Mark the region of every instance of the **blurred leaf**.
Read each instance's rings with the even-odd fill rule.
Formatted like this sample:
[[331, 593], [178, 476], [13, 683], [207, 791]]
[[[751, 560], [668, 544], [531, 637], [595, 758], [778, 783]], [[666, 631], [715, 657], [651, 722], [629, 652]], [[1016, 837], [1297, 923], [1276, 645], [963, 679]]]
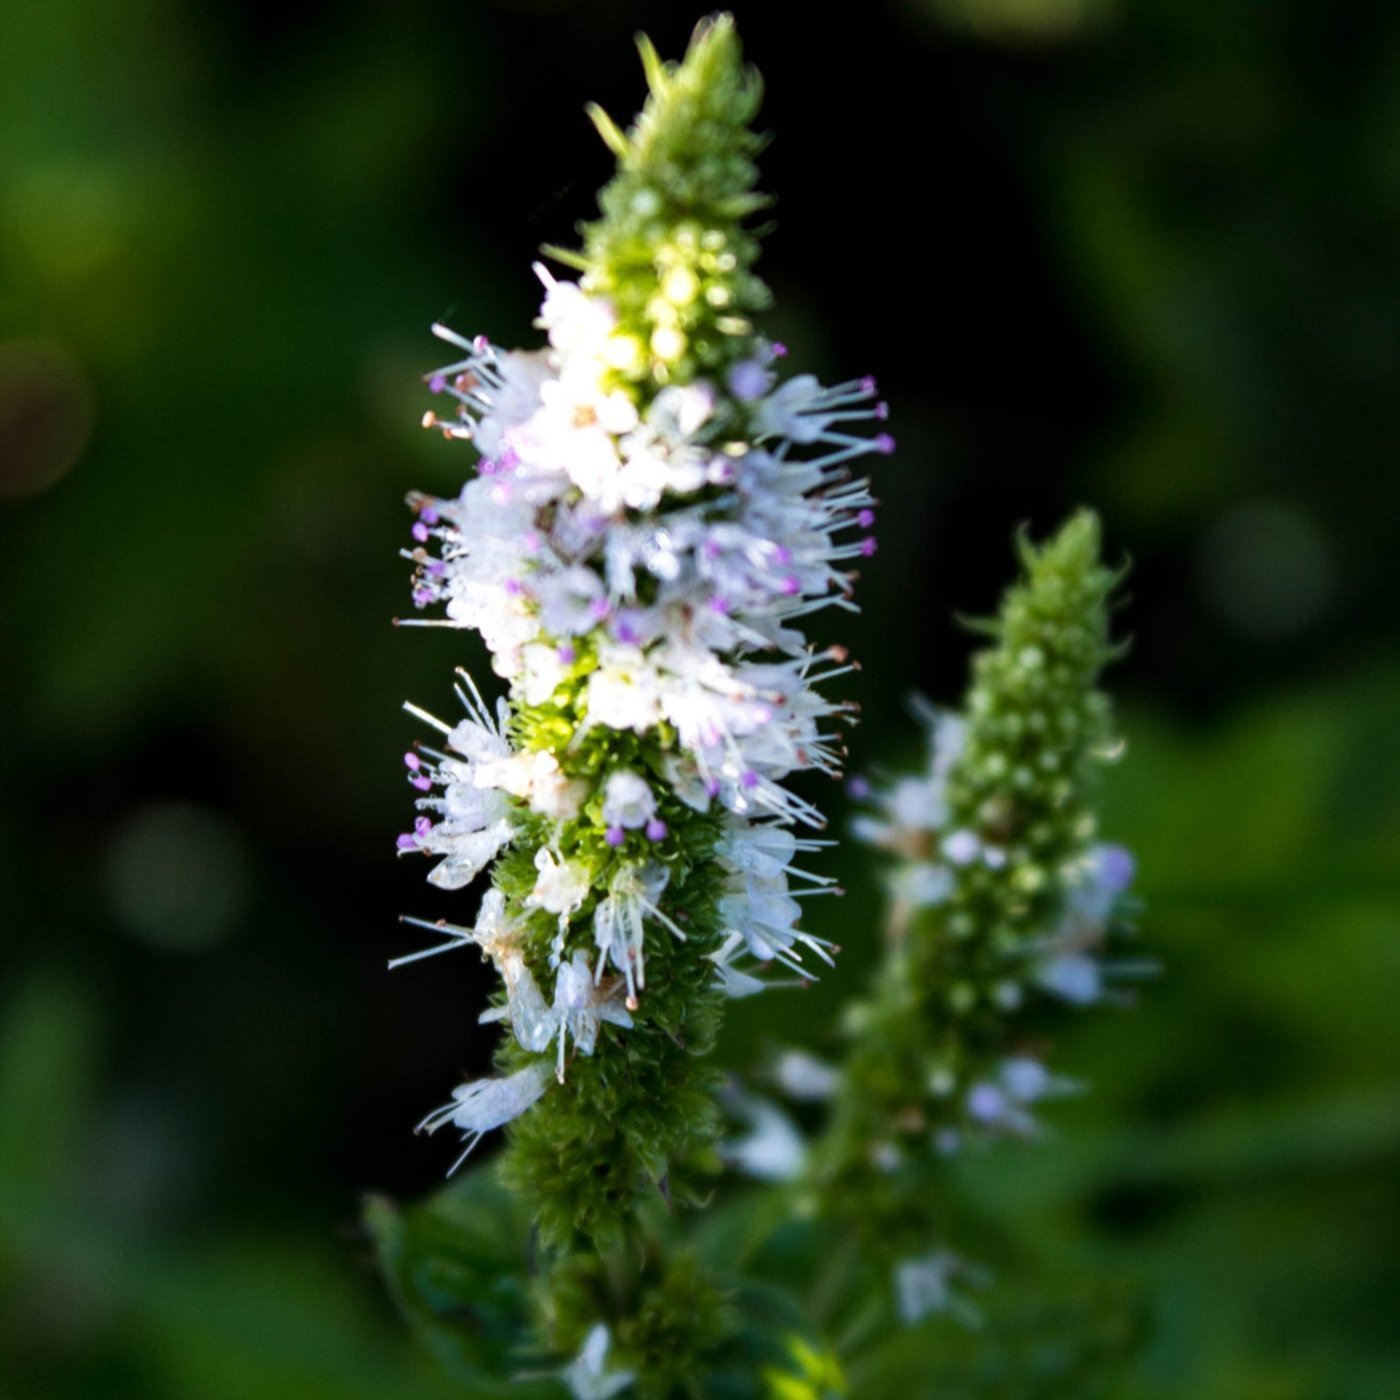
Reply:
[[[529, 1234], [528, 1214], [517, 1197], [501, 1186], [492, 1168], [471, 1171], [418, 1205], [402, 1208], [380, 1196], [367, 1200], [364, 1219], [373, 1237], [380, 1265], [397, 1303], [422, 1342], [459, 1377], [473, 1379], [478, 1393], [485, 1395], [484, 1382], [530, 1371], [532, 1344], [529, 1330], [527, 1241]], [[513, 1395], [558, 1394], [557, 1381], [509, 1387]]]
[[54, 1174], [66, 1175], [64, 1167], [78, 1160], [94, 1082], [96, 1016], [91, 997], [69, 981], [41, 975], [22, 985], [3, 1009], [0, 1032], [0, 1181], [29, 1186], [52, 1182]]
[[1145, 1323], [1142, 1304], [1129, 1293], [1110, 1289], [1067, 1289], [1063, 1280], [1046, 1280], [1047, 1295], [1038, 1297], [1026, 1289], [1025, 1280], [998, 1280], [988, 1292], [984, 1325], [972, 1330], [944, 1316], [896, 1332], [849, 1364], [853, 1396], [895, 1395], [913, 1400], [1082, 1400], [1121, 1395], [1124, 1371], [1141, 1346]]

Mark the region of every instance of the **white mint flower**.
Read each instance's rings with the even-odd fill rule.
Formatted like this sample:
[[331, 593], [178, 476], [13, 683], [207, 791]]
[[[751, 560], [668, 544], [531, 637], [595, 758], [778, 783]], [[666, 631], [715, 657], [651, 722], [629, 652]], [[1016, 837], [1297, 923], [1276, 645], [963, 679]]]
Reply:
[[984, 1287], [989, 1281], [988, 1273], [941, 1247], [925, 1255], [903, 1260], [894, 1270], [894, 1290], [901, 1321], [907, 1326], [914, 1326], [932, 1316], [950, 1315], [967, 1327], [975, 1327], [982, 1322], [982, 1313], [961, 1291], [961, 1285]]
[[604, 645], [600, 650], [600, 665], [589, 678], [587, 689], [587, 712], [590, 725], [602, 725], [614, 729], [643, 732], [653, 727], [660, 717], [657, 677], [639, 649], [625, 646]]
[[911, 910], [932, 907], [946, 902], [952, 895], [955, 883], [952, 871], [945, 865], [923, 861], [909, 863], [896, 871], [890, 881], [891, 894], [902, 910]]
[[531, 581], [530, 591], [539, 607], [539, 622], [551, 636], [566, 638], [592, 630], [607, 612], [605, 587], [597, 573], [586, 567], [577, 565], [553, 574], [543, 574]]
[[606, 896], [600, 901], [594, 913], [593, 927], [595, 943], [600, 954], [594, 979], [599, 981], [609, 960], [622, 974], [626, 983], [628, 1009], [636, 1009], [638, 990], [645, 987], [645, 966], [644, 945], [646, 920], [651, 919], [683, 941], [687, 935], [659, 908], [659, 901], [670, 875], [664, 866], [654, 862], [645, 865], [625, 865], [613, 877]]
[[556, 756], [544, 749], [480, 763], [475, 771], [474, 780], [478, 786], [496, 788], [526, 802], [535, 812], [567, 820], [576, 814], [583, 795], [583, 788], [565, 775]]
[[547, 702], [561, 683], [568, 677], [571, 665], [570, 654], [560, 646], [541, 643], [530, 643], [521, 649], [521, 689], [527, 705], [538, 705]]
[[770, 984], [760, 978], [733, 966], [736, 959], [747, 954], [748, 950], [743, 935], [732, 931], [726, 937], [718, 950], [710, 955], [716, 966], [716, 985], [731, 999], [741, 999], [758, 994], [767, 989]]
[[1115, 907], [1127, 894], [1135, 874], [1135, 860], [1124, 847], [1103, 843], [1090, 847], [1077, 868], [1069, 872], [1069, 887], [1059, 926], [1032, 948], [1031, 978], [1040, 989], [1073, 1006], [1085, 1007], [1110, 999], [1127, 1000], [1126, 993], [1110, 991], [1110, 980], [1148, 977], [1156, 972], [1156, 964], [1146, 959], [1102, 958], [1101, 951]]
[[655, 816], [657, 808], [656, 798], [650, 785], [636, 773], [626, 770], [615, 770], [608, 778], [605, 785], [602, 818], [605, 826], [611, 829], [636, 829], [648, 826]]
[[527, 905], [540, 908], [565, 918], [580, 906], [591, 889], [591, 881], [586, 869], [575, 863], [556, 858], [547, 848], [541, 848], [535, 855], [535, 866], [539, 873], [531, 894], [526, 898]]
[[566, 1034], [571, 1035], [579, 1052], [585, 1055], [593, 1054], [602, 1022], [607, 1022], [628, 1029], [634, 1024], [628, 1010], [622, 1003], [620, 978], [600, 983], [596, 981], [583, 952], [576, 952], [572, 960], [558, 969], [553, 1010], [559, 1025], [559, 1051], [558, 1076], [562, 1083]]
[[1078, 1092], [1080, 1086], [1073, 1081], [1053, 1076], [1040, 1061], [1019, 1055], [1005, 1060], [998, 1067], [995, 1077], [975, 1082], [967, 1092], [965, 1102], [968, 1118], [975, 1129], [995, 1135], [1027, 1138], [1039, 1135], [1041, 1128], [1031, 1108], [1041, 1100]]
[[451, 822], [443, 822], [416, 836], [418, 848], [431, 854], [442, 854], [445, 858], [436, 865], [427, 877], [429, 882], [445, 890], [461, 889], [470, 884], [495, 857], [514, 833], [510, 821], [499, 821], [479, 830], [454, 831]]
[[610, 1344], [610, 1333], [605, 1323], [598, 1323], [591, 1330], [586, 1338], [578, 1356], [558, 1373], [568, 1388], [574, 1400], [610, 1400], [633, 1383], [637, 1373], [627, 1369], [610, 1369], [606, 1363]]
[[828, 1100], [833, 1096], [840, 1082], [840, 1074], [834, 1067], [803, 1051], [791, 1049], [781, 1053], [773, 1067], [774, 1079], [781, 1091], [791, 1099], [804, 1102], [816, 1102]]
[[429, 1114], [419, 1125], [418, 1130], [432, 1133], [449, 1123], [462, 1131], [467, 1146], [450, 1170], [449, 1175], [457, 1169], [486, 1133], [505, 1124], [521, 1114], [542, 1096], [550, 1081], [549, 1070], [543, 1063], [531, 1065], [504, 1079], [482, 1079], [463, 1084], [453, 1091], [453, 1102]]
[[744, 1174], [761, 1181], [780, 1182], [796, 1180], [803, 1172], [807, 1158], [807, 1146], [798, 1128], [789, 1115], [771, 1101], [746, 1093], [736, 1093], [729, 1100], [730, 1108], [747, 1123], [749, 1130], [744, 1136], [721, 1144], [720, 1154], [732, 1166]]
[[497, 755], [510, 752], [498, 722], [493, 722], [468, 678], [469, 694], [458, 690], [469, 716], [453, 728], [411, 705], [409, 710], [446, 736], [450, 745], [465, 758], [459, 759], [429, 748], [404, 755], [411, 785], [424, 795], [415, 804], [420, 812], [412, 830], [397, 838], [400, 854], [419, 852], [444, 857], [429, 875], [429, 881], [444, 889], [460, 889], [471, 882], [511, 838], [515, 830], [508, 803], [502, 794], [482, 791], [477, 781], [482, 768], [506, 761]]
[[633, 1023], [628, 1009], [620, 1003], [621, 979], [614, 978], [605, 984], [596, 982], [582, 952], [558, 968], [553, 1004], [547, 1004], [519, 949], [511, 949], [501, 958], [500, 967], [508, 995], [507, 1006], [490, 1009], [478, 1018], [483, 1023], [508, 1019], [517, 1042], [526, 1050], [542, 1052], [557, 1041], [556, 1077], [562, 1083], [565, 1077], [565, 1058], [570, 1035], [578, 1052], [591, 1056], [603, 1021], [629, 1029]]
[[[774, 829], [766, 825], [750, 829], [759, 834], [759, 842], [728, 840], [730, 851], [737, 846], [744, 865], [731, 864], [717, 908], [727, 934], [741, 938], [754, 958], [763, 963], [777, 961], [806, 979], [814, 975], [803, 965], [797, 944], [808, 948], [826, 963], [832, 964], [831, 942], [796, 928], [802, 909], [789, 888], [787, 863], [779, 865], [773, 856], [762, 856], [759, 844], [765, 837], [771, 841]], [[829, 884], [813, 884], [804, 893], [836, 893], [835, 887]]]
[[556, 757], [547, 751], [538, 751], [530, 756], [528, 787], [525, 795], [532, 810], [544, 816], [560, 821], [572, 820], [577, 815], [586, 791], [586, 786], [581, 782], [568, 778]]
[[390, 961], [389, 969], [469, 945], [477, 945], [484, 954], [499, 964], [510, 950], [518, 945], [521, 935], [519, 927], [507, 913], [504, 896], [499, 889], [491, 888], [483, 897], [475, 926], [468, 928], [450, 924], [444, 920], [434, 922], [403, 916], [400, 922], [448, 936], [449, 941]]
[[543, 264], [535, 263], [532, 268], [546, 290], [537, 323], [546, 332], [554, 349], [569, 358], [605, 363], [607, 346], [616, 326], [616, 318], [609, 303], [604, 299], [587, 296], [575, 283], [558, 281]]
[[541, 352], [507, 352], [498, 358], [499, 383], [491, 397], [489, 409], [479, 421], [474, 436], [477, 447], [488, 459], [497, 455], [504, 447], [511, 432], [531, 420], [540, 407], [542, 385], [550, 378], [546, 356]]

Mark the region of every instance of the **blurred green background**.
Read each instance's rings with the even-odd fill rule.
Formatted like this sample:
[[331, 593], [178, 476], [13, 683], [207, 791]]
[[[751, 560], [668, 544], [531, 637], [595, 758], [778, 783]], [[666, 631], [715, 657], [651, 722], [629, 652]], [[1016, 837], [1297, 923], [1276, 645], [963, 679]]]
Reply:
[[[362, 1191], [425, 1192], [450, 1160], [409, 1128], [490, 1051], [474, 1020], [489, 978], [469, 957], [386, 975], [384, 959], [407, 948], [394, 915], [460, 913], [391, 854], [409, 807], [398, 756], [415, 731], [399, 702], [447, 706], [451, 666], [484, 664], [468, 638], [390, 628], [406, 601], [406, 489], [454, 490], [466, 453], [418, 431], [435, 317], [514, 345], [532, 340], [534, 248], [568, 238], [609, 166], [580, 109], [592, 97], [625, 118], [642, 93], [630, 36], [643, 25], [674, 56], [699, 12], [637, 0], [267, 4], [3, 0], [0, 10], [0, 1371], [4, 1397], [428, 1397], [459, 1393], [401, 1335], [355, 1225]], [[1058, 1053], [1096, 1092], [1064, 1106], [1049, 1146], [980, 1157], [961, 1186], [1078, 1277], [1106, 1278], [1148, 1300], [1145, 1348], [1116, 1395], [1196, 1400], [1363, 1400], [1400, 1395], [1400, 899], [1400, 663], [1393, 638], [1400, 384], [1400, 13], [1391, 6], [1196, 0], [869, 0], [832, 24], [783, 4], [740, 7], [739, 28], [768, 82], [766, 184], [781, 196], [764, 266], [796, 367], [834, 376], [879, 373], [902, 448], [879, 472], [885, 524], [847, 640], [864, 663], [856, 765], [875, 768], [913, 753], [904, 692], [955, 698], [968, 645], [952, 615], [989, 610], [1009, 570], [1012, 525], [1046, 530], [1075, 503], [1099, 506], [1114, 553], [1132, 557], [1131, 654], [1115, 674], [1129, 754], [1106, 788], [1106, 831], [1140, 852], [1146, 938], [1166, 969], [1135, 1011], [1074, 1017]], [[736, 1016], [726, 1053], [741, 1064], [771, 1035], [821, 1036], [864, 973], [874, 941], [875, 885], [844, 855], [852, 895], [816, 923], [848, 951], [819, 989]]]

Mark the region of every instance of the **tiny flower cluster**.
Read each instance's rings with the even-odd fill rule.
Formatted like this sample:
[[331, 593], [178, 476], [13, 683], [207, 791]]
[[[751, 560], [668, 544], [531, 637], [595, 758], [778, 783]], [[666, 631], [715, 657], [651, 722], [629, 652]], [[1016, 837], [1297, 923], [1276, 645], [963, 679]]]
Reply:
[[[811, 977], [809, 957], [830, 962], [830, 944], [799, 929], [800, 897], [834, 891], [830, 882], [795, 863], [823, 843], [792, 828], [821, 829], [819, 810], [783, 784], [798, 769], [838, 774], [844, 752], [838, 730], [851, 708], [823, 697], [817, 686], [853, 668], [839, 648], [814, 654], [798, 623], [825, 606], [851, 608], [852, 564], [874, 551], [874, 500], [852, 461], [893, 449], [873, 380], [825, 388], [809, 375], [778, 378], [784, 348], [756, 338], [719, 383], [699, 379], [640, 394], [618, 377], [645, 349], [621, 329], [608, 301], [540, 269], [547, 349], [513, 352], [435, 328], [461, 355], [428, 379], [454, 409], [425, 423], [478, 449], [478, 468], [454, 499], [413, 495], [414, 604], [444, 609], [443, 624], [479, 631], [511, 696], [492, 712], [467, 676], [459, 693], [466, 714], [452, 726], [410, 706], [443, 740], [405, 756], [420, 815], [398, 846], [437, 858], [429, 880], [445, 890], [465, 887], [507, 848], [532, 847], [536, 882], [522, 900], [492, 890], [473, 929], [439, 926], [448, 941], [399, 962], [473, 942], [498, 966], [507, 1002], [487, 1017], [508, 1021], [522, 1049], [552, 1054], [561, 1082], [571, 1053], [592, 1054], [602, 1022], [627, 1029], [645, 991], [648, 939], [687, 937], [684, 911], [667, 912], [666, 895], [689, 816], [710, 822], [719, 921], [713, 978], [731, 995], [749, 995], [764, 983], [735, 964], [746, 957]], [[546, 1079], [536, 1072], [465, 1087], [424, 1126], [455, 1125], [472, 1141], [537, 1100]], [[547, 960], [537, 959], [530, 929], [536, 911], [552, 918]]]

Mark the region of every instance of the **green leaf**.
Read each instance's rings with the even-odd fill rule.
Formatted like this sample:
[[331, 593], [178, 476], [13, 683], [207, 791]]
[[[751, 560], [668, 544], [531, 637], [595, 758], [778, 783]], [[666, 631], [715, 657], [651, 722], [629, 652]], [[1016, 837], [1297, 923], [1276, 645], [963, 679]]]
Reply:
[[[367, 1199], [363, 1218], [374, 1240], [379, 1263], [398, 1306], [422, 1342], [456, 1375], [480, 1384], [492, 1378], [504, 1382], [541, 1368], [529, 1338], [528, 1277], [528, 1219], [517, 1198], [500, 1185], [492, 1168], [471, 1172], [420, 1204], [404, 1208], [379, 1195]], [[538, 1383], [511, 1386], [511, 1395], [558, 1394], [557, 1382], [540, 1379]]]
[[0, 1159], [0, 1177], [14, 1183], [48, 1182], [58, 1164], [76, 1161], [93, 1081], [94, 1014], [90, 999], [71, 983], [47, 977], [33, 979], [10, 1003], [0, 1024]]

